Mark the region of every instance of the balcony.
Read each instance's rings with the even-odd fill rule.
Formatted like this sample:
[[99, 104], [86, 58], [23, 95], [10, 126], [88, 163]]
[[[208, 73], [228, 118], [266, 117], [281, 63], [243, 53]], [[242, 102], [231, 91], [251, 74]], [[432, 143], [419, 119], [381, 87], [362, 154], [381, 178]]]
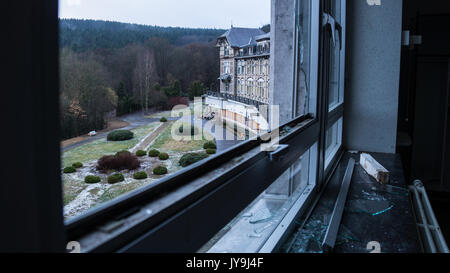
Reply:
[[210, 96], [221, 98], [228, 100], [231, 100], [249, 105], [254, 106], [256, 107], [258, 111], [260, 110], [260, 106], [264, 105], [268, 105], [267, 104], [251, 99], [227, 93], [223, 93], [211, 91], [207, 91], [206, 90], [205, 95]]

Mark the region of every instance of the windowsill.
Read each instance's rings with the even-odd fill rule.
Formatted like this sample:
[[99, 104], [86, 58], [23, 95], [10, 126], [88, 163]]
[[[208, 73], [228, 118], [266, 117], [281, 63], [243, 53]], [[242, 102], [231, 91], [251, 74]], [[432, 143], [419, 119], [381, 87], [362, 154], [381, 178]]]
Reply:
[[[371, 153], [373, 157], [389, 170], [391, 183], [387, 185], [382, 185], [369, 176], [360, 165], [355, 166], [345, 208], [337, 237], [337, 241], [334, 249], [334, 253], [368, 253], [373, 249], [367, 249], [367, 244], [372, 241], [378, 241], [381, 245], [381, 253], [415, 253], [419, 251], [419, 242], [411, 205], [403, 174], [401, 161], [398, 155]], [[312, 213], [301, 230], [292, 232], [283, 243], [278, 252], [299, 253], [322, 253], [320, 246], [325, 235], [342, 181], [345, 174], [349, 158], [353, 157], [358, 162], [359, 156], [346, 152], [338, 164], [336, 169]], [[363, 210], [378, 208], [373, 214], [363, 211]], [[391, 209], [387, 208], [389, 203], [394, 205]]]
[[[267, 243], [272, 244], [267, 248], [272, 248], [281, 239], [282, 235], [279, 231], [284, 232], [293, 221], [295, 217], [306, 202], [315, 188], [314, 185], [308, 185], [294, 192], [295, 198], [285, 196], [285, 197], [274, 196], [269, 194], [263, 193], [248, 207], [242, 212], [225, 227], [209, 242], [198, 252], [201, 253], [259, 253]], [[261, 216], [261, 221], [256, 223], [251, 223], [250, 219], [258, 215], [263, 215], [265, 211], [270, 212], [273, 216], [265, 220]]]

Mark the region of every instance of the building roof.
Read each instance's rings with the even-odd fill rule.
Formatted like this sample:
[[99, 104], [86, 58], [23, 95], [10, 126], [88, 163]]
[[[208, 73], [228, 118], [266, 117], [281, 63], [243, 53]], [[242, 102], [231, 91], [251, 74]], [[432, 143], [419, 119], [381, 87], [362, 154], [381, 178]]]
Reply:
[[270, 33], [266, 33], [262, 35], [260, 35], [255, 37], [255, 40], [258, 41], [266, 40], [270, 39]]
[[256, 36], [260, 36], [265, 35], [265, 32], [260, 29], [256, 28], [237, 28], [233, 27], [218, 38], [226, 38], [232, 47], [241, 47], [249, 45], [255, 42], [256, 40], [255, 41]]

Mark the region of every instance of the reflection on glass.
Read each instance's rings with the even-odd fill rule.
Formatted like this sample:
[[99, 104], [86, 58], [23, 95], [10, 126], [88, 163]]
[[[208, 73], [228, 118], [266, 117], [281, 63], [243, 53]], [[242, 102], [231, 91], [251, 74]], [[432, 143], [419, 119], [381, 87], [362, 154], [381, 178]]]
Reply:
[[[340, 103], [339, 99], [341, 90], [340, 89], [340, 76], [341, 54], [341, 38], [340, 33], [336, 28], [334, 35], [334, 41], [332, 41], [330, 55], [330, 66], [329, 89], [329, 107], [330, 109]], [[340, 25], [341, 22], [341, 0], [333, 0], [331, 8], [331, 14]]]
[[326, 148], [325, 157], [326, 161], [325, 164], [325, 168], [326, 168], [335, 154], [339, 148], [341, 144], [342, 124], [342, 118], [336, 122], [332, 127], [327, 130], [326, 137]]
[[305, 191], [306, 187], [312, 183], [312, 176], [310, 176], [310, 162], [314, 162], [315, 154], [313, 149], [317, 149], [317, 145], [315, 145], [300, 158], [284, 173], [221, 231], [199, 251], [201, 252], [220, 253], [254, 253], [258, 251], [266, 241], [295, 202]]
[[339, 103], [340, 75], [340, 38], [339, 33], [336, 29], [334, 44], [331, 44], [330, 61], [330, 66], [329, 89], [329, 107], [331, 108]]
[[341, 0], [332, 0], [331, 10], [331, 14], [335, 19], [336, 20], [340, 23], [341, 21]]
[[298, 6], [297, 9], [296, 28], [298, 39], [298, 75], [296, 111], [296, 116], [304, 115], [309, 112], [308, 101], [310, 90], [310, 57], [311, 47], [310, 49], [311, 41], [311, 12], [310, 1], [304, 0], [300, 0], [296, 2]]

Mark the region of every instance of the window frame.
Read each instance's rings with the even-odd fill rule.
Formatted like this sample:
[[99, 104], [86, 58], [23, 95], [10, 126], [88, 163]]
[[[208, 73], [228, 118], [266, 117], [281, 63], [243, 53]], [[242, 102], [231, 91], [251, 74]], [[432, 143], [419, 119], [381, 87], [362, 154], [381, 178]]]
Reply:
[[[317, 190], [323, 187], [327, 178], [337, 164], [342, 145], [332, 157], [328, 166], [325, 166], [324, 145], [326, 130], [343, 117], [344, 102], [330, 110], [328, 106], [328, 98], [326, 86], [329, 66], [326, 54], [313, 55], [317, 60], [317, 72], [315, 78], [311, 77], [312, 82], [317, 82], [317, 97], [309, 96], [316, 108], [314, 115], [308, 114], [296, 118], [280, 127], [301, 125], [280, 139], [280, 144], [289, 144], [292, 150], [281, 162], [275, 163], [271, 162], [266, 151], [257, 152], [249, 159], [232, 168], [227, 172], [210, 180], [205, 186], [164, 209], [158, 214], [143, 216], [138, 223], [123, 230], [120, 234], [100, 243], [87, 251], [134, 251], [161, 252], [162, 241], [173, 252], [196, 251], [204, 241], [253, 200], [260, 191], [248, 192], [227, 207], [229, 211], [213, 219], [214, 223], [207, 225], [201, 222], [204, 210], [220, 206], [215, 197], [228, 197], [231, 192], [238, 194], [238, 189], [244, 185], [262, 190], [273, 182], [273, 179], [287, 170], [294, 161], [317, 143], [318, 151], [318, 159], [316, 164], [315, 185], [308, 197], [311, 198], [317, 195]], [[187, 185], [206, 174], [210, 170], [217, 168], [235, 158], [250, 152], [265, 142], [258, 136], [229, 149], [222, 153], [188, 167], [153, 184], [136, 190], [90, 210], [84, 214], [65, 221], [65, 231], [68, 241], [86, 238], [102, 224], [112, 221], [120, 221], [136, 215], [147, 204], [162, 194]], [[314, 4], [314, 12], [318, 11], [317, 26], [317, 39], [320, 52], [325, 52], [330, 46], [327, 30], [320, 26], [322, 10], [327, 8], [331, 0], [321, 0], [319, 4]], [[263, 249], [272, 251], [287, 231], [278, 229], [265, 245]], [[307, 201], [300, 201], [290, 215], [295, 218], [306, 207]], [[345, 37], [345, 0], [342, 0], [344, 24], [342, 37]], [[183, 233], [179, 233], [180, 221], [182, 226], [192, 228]], [[345, 39], [341, 39], [344, 45], [343, 56], [345, 61]], [[60, 151], [55, 152], [55, 156], [59, 159]], [[194, 227], [198, 227], [201, 232], [194, 232]], [[345, 70], [345, 64], [341, 64], [341, 69]], [[252, 179], [242, 179], [242, 177], [252, 177]], [[184, 240], [187, 232], [189, 240]], [[51, 28], [57, 34], [57, 28]], [[59, 51], [54, 50], [55, 57]], [[310, 0], [313, 4], [319, 1]], [[255, 176], [261, 177], [260, 182]], [[341, 82], [343, 86], [343, 73]], [[52, 102], [57, 104], [57, 99]]]

